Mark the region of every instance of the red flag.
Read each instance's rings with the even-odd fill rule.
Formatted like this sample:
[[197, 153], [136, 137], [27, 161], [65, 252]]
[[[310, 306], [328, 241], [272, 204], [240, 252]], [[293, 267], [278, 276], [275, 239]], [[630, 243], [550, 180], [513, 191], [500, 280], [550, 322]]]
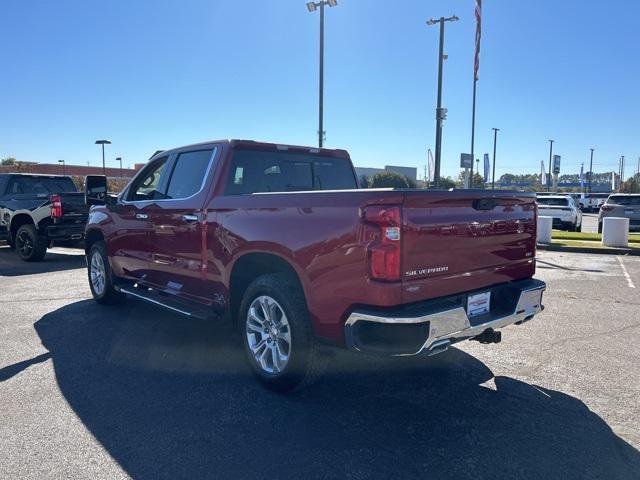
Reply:
[[475, 6], [476, 28], [476, 35], [475, 39], [476, 45], [475, 51], [474, 74], [474, 80], [477, 81], [478, 80], [479, 60], [480, 49], [481, 31], [481, 0], [475, 0]]

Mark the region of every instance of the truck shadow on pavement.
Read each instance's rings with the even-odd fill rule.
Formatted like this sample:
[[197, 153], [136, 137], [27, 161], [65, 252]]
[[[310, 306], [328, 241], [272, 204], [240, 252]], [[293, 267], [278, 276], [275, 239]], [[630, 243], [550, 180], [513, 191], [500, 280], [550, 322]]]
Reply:
[[68, 270], [82, 268], [86, 268], [86, 264], [84, 252], [77, 250], [70, 250], [69, 253], [57, 253], [48, 251], [44, 259], [39, 262], [26, 262], [21, 260], [13, 249], [9, 248], [9, 246], [0, 244], [0, 276], [15, 276], [36, 274]]
[[84, 425], [133, 479], [226, 478], [546, 478], [636, 478], [640, 468], [640, 453], [613, 433], [607, 424], [576, 398], [506, 377], [495, 377], [482, 362], [457, 349], [429, 359], [398, 361], [372, 359], [341, 352], [336, 355], [325, 377], [317, 384], [294, 396], [282, 396], [263, 390], [252, 378], [228, 329], [211, 322], [191, 321], [133, 302], [117, 307], [101, 307], [88, 300], [65, 306], [42, 317], [35, 326], [44, 346], [49, 350], [61, 392]]

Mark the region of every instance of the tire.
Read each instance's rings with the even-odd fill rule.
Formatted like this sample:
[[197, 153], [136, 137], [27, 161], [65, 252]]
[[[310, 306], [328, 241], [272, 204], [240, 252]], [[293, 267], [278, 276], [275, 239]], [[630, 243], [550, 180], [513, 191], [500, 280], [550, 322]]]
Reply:
[[94, 300], [101, 304], [115, 304], [120, 302], [124, 296], [114, 288], [114, 276], [111, 269], [106, 252], [106, 244], [102, 241], [98, 241], [92, 245], [87, 257], [87, 269], [89, 284]]
[[279, 392], [286, 392], [303, 389], [316, 381], [326, 369], [327, 356], [323, 354], [312, 329], [304, 295], [296, 281], [286, 274], [268, 274], [258, 278], [251, 283], [245, 292], [240, 305], [237, 324], [248, 363], [257, 379], [268, 389]]
[[603, 226], [602, 222], [599, 222], [598, 225], [598, 233], [600, 233], [601, 235]]
[[577, 232], [581, 232], [582, 230], [582, 223], [581, 223], [575, 227], [574, 231]]
[[19, 227], [14, 240], [15, 248], [18, 255], [23, 261], [30, 262], [37, 262], [42, 260], [45, 256], [48, 244], [47, 238], [38, 234], [34, 225], [32, 224], [26, 224]]

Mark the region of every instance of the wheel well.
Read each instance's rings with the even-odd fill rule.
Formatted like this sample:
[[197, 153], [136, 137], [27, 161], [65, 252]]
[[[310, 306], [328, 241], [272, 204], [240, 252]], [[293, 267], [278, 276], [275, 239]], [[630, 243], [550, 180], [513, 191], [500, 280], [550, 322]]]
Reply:
[[32, 219], [29, 215], [25, 214], [19, 214], [15, 216], [11, 219], [10, 229], [11, 237], [14, 238], [19, 228], [24, 225], [29, 224], [35, 225]]
[[276, 255], [261, 253], [251, 253], [245, 255], [236, 261], [233, 268], [230, 279], [230, 308], [231, 318], [236, 318], [244, 293], [253, 280], [263, 275], [275, 273], [284, 273], [291, 277], [298, 285], [302, 291], [304, 291], [299, 278], [295, 270], [287, 261]]
[[91, 250], [92, 245], [98, 241], [103, 241], [104, 237], [101, 231], [97, 229], [90, 229], [86, 234], [84, 244], [85, 242], [85, 252], [87, 253]]

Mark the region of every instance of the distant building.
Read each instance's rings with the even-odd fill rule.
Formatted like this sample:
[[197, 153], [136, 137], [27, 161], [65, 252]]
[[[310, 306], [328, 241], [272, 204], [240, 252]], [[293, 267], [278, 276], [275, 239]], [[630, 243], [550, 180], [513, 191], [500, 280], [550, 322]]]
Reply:
[[356, 173], [359, 178], [363, 176], [371, 177], [379, 173], [392, 172], [404, 175], [414, 180], [417, 180], [417, 168], [413, 167], [393, 166], [388, 165], [383, 168], [363, 167], [355, 167]]
[[[17, 161], [15, 165], [5, 166], [0, 166], [0, 173], [26, 173], [50, 175], [63, 175], [63, 167], [60, 163], [52, 164]], [[88, 175], [103, 175], [103, 170], [101, 166], [92, 166], [70, 165], [66, 164], [64, 167], [64, 175], [84, 177]], [[119, 167], [107, 167], [104, 172], [108, 178], [131, 178], [137, 173], [137, 169], [131, 169], [123, 168], [121, 171]]]

